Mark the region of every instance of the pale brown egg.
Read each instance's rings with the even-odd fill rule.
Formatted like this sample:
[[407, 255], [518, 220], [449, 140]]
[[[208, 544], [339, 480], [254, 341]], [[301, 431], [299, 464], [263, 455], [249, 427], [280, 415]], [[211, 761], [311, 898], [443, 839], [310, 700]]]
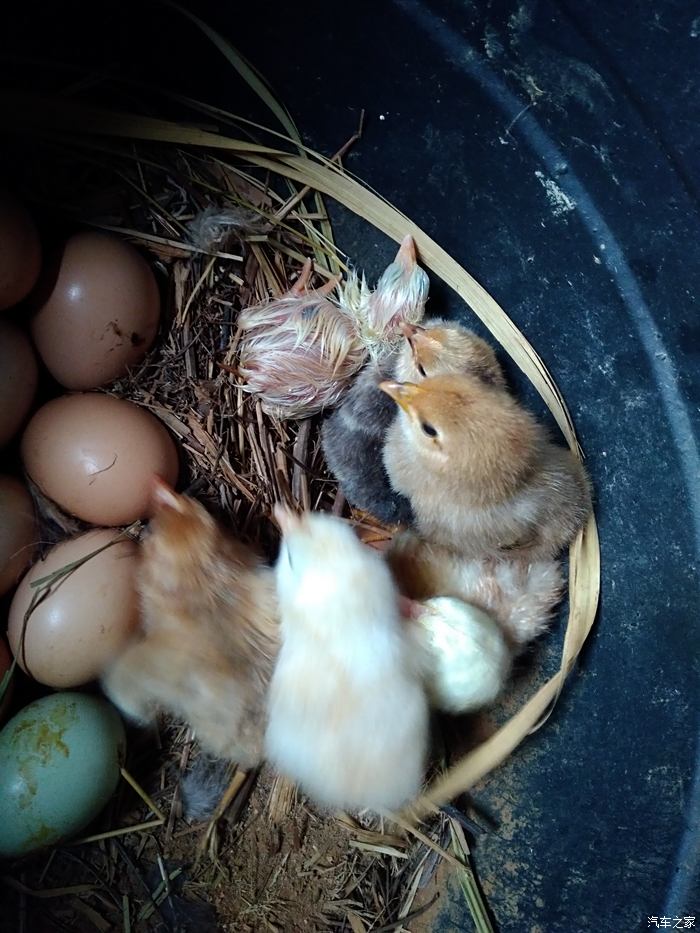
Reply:
[[[35, 564], [22, 581], [11, 604], [8, 627], [8, 640], [19, 665], [36, 680], [48, 686], [66, 688], [78, 686], [98, 677], [119, 652], [137, 624], [138, 604], [135, 586], [138, 544], [126, 539], [105, 548], [119, 534], [113, 529], [97, 529], [56, 545], [43, 560]], [[37, 588], [31, 584], [91, 554], [101, 548], [105, 549], [91, 557], [53, 586], [47, 596], [38, 603], [28, 617], [22, 638], [25, 617]]]
[[18, 480], [11, 476], [0, 475], [0, 595], [4, 594], [15, 585], [30, 562], [38, 541], [38, 528], [32, 499], [26, 487]]
[[39, 275], [41, 264], [41, 246], [39, 236], [32, 218], [24, 206], [9, 192], [0, 190], [0, 311], [10, 307], [24, 299], [35, 285]]
[[7, 443], [19, 429], [29, 412], [36, 391], [38, 376], [38, 369], [35, 355], [28, 337], [16, 326], [8, 321], [0, 320], [0, 447]]
[[116, 237], [96, 232], [83, 232], [70, 237], [49, 272], [50, 280], [39, 285], [40, 305], [31, 322], [32, 334], [39, 354], [47, 368], [58, 382], [70, 389], [89, 389], [104, 385], [122, 376], [143, 358], [155, 339], [160, 315], [160, 297], [156, 280], [149, 264], [131, 245]]
[[178, 456], [174, 442], [161, 422], [146, 410], [131, 403], [106, 394], [85, 393], [62, 396], [47, 403], [34, 414], [22, 437], [21, 452], [25, 469], [42, 492], [67, 512], [85, 521], [99, 525], [123, 525], [147, 516], [152, 478], [156, 473], [172, 486], [177, 482]]

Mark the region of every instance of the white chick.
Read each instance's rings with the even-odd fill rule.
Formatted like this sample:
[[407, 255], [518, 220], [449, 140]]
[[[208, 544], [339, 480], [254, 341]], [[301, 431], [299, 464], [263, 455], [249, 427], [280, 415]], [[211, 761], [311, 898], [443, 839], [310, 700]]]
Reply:
[[422, 652], [425, 682], [433, 705], [446, 712], [457, 714], [474, 711], [493, 702], [502, 690], [511, 668], [511, 653], [502, 630], [494, 619], [484, 611], [459, 599], [448, 597], [436, 597], [419, 604], [413, 628], [416, 640]]
[[428, 738], [428, 709], [415, 649], [400, 617], [397, 592], [388, 567], [378, 553], [360, 543], [350, 526], [340, 519], [325, 513], [307, 513], [299, 517], [278, 506], [275, 512], [284, 537], [276, 569], [276, 579], [281, 621], [281, 648], [270, 686], [266, 754], [279, 771], [298, 783], [318, 804], [339, 808], [395, 809], [416, 796], [423, 778]]

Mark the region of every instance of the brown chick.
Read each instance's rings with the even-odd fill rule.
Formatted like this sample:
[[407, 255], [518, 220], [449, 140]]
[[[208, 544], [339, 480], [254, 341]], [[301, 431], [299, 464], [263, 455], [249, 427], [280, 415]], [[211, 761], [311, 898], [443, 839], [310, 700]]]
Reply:
[[145, 722], [162, 710], [189, 723], [204, 749], [217, 756], [233, 760], [246, 769], [261, 761], [267, 691], [278, 649], [278, 619], [274, 575], [249, 548], [226, 534], [201, 504], [175, 492], [159, 479], [154, 484], [150, 532], [144, 543], [137, 583], [142, 613], [142, 637], [132, 642], [104, 676], [103, 685], [108, 696], [130, 717]]
[[470, 374], [489, 384], [505, 387], [505, 378], [492, 346], [471, 331], [454, 322], [449, 322], [433, 317], [422, 326], [405, 323], [401, 328], [406, 340], [398, 355], [394, 373], [396, 380], [417, 382], [430, 376], [453, 374]]
[[551, 443], [544, 428], [501, 386], [490, 385], [471, 375], [429, 377], [420, 384], [384, 382], [379, 386], [396, 401], [401, 413], [389, 429], [384, 450], [384, 463], [393, 488], [410, 499], [417, 528], [430, 541], [450, 547], [465, 556], [524, 556], [531, 560], [553, 557], [566, 547], [585, 522], [591, 510], [590, 487], [584, 468], [570, 452]]
[[402, 524], [412, 521], [410, 502], [391, 487], [382, 461], [383, 451], [387, 430], [396, 418], [396, 407], [379, 389], [380, 382], [393, 376], [396, 380], [418, 382], [429, 376], [453, 373], [470, 373], [490, 384], [505, 386], [502, 369], [491, 346], [461, 325], [435, 318], [420, 326], [405, 323], [400, 326], [406, 340], [399, 350], [365, 367], [346, 394], [343, 404], [324, 421], [322, 429], [322, 443], [326, 460], [349, 502], [389, 524]]
[[561, 599], [563, 582], [559, 561], [552, 559], [530, 561], [526, 559], [497, 560], [490, 557], [464, 557], [449, 548], [428, 542], [412, 531], [406, 530], [393, 537], [386, 558], [402, 595], [410, 601], [422, 602], [435, 597], [457, 598], [490, 614], [500, 626], [512, 652], [517, 653], [545, 631], [555, 607]]

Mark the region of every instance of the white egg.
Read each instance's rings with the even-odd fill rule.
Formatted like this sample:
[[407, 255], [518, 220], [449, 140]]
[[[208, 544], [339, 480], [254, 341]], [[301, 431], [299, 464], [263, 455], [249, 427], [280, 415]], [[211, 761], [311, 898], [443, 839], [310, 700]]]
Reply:
[[463, 713], [479, 709], [494, 701], [500, 692], [510, 671], [511, 654], [501, 629], [491, 616], [480, 609], [456, 598], [436, 597], [423, 602], [417, 621], [419, 641], [423, 647], [426, 685], [433, 704], [438, 708], [451, 713]]

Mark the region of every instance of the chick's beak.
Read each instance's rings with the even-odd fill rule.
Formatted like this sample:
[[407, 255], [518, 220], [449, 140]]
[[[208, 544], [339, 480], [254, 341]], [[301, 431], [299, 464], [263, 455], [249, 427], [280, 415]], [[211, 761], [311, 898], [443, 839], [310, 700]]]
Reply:
[[404, 411], [409, 412], [411, 408], [411, 404], [414, 399], [421, 391], [420, 386], [412, 383], [402, 383], [389, 381], [385, 381], [379, 384], [379, 388], [391, 397]]
[[425, 330], [425, 328], [404, 321], [399, 324], [399, 328], [404, 337], [405, 337], [411, 344], [416, 335]]
[[154, 474], [151, 480], [150, 489], [150, 510], [152, 514], [164, 508], [180, 511], [180, 500], [172, 487], [163, 479], [159, 475]]
[[417, 261], [415, 243], [412, 236], [409, 233], [402, 241], [396, 256], [395, 261], [405, 267], [406, 269], [411, 270], [415, 267]]

